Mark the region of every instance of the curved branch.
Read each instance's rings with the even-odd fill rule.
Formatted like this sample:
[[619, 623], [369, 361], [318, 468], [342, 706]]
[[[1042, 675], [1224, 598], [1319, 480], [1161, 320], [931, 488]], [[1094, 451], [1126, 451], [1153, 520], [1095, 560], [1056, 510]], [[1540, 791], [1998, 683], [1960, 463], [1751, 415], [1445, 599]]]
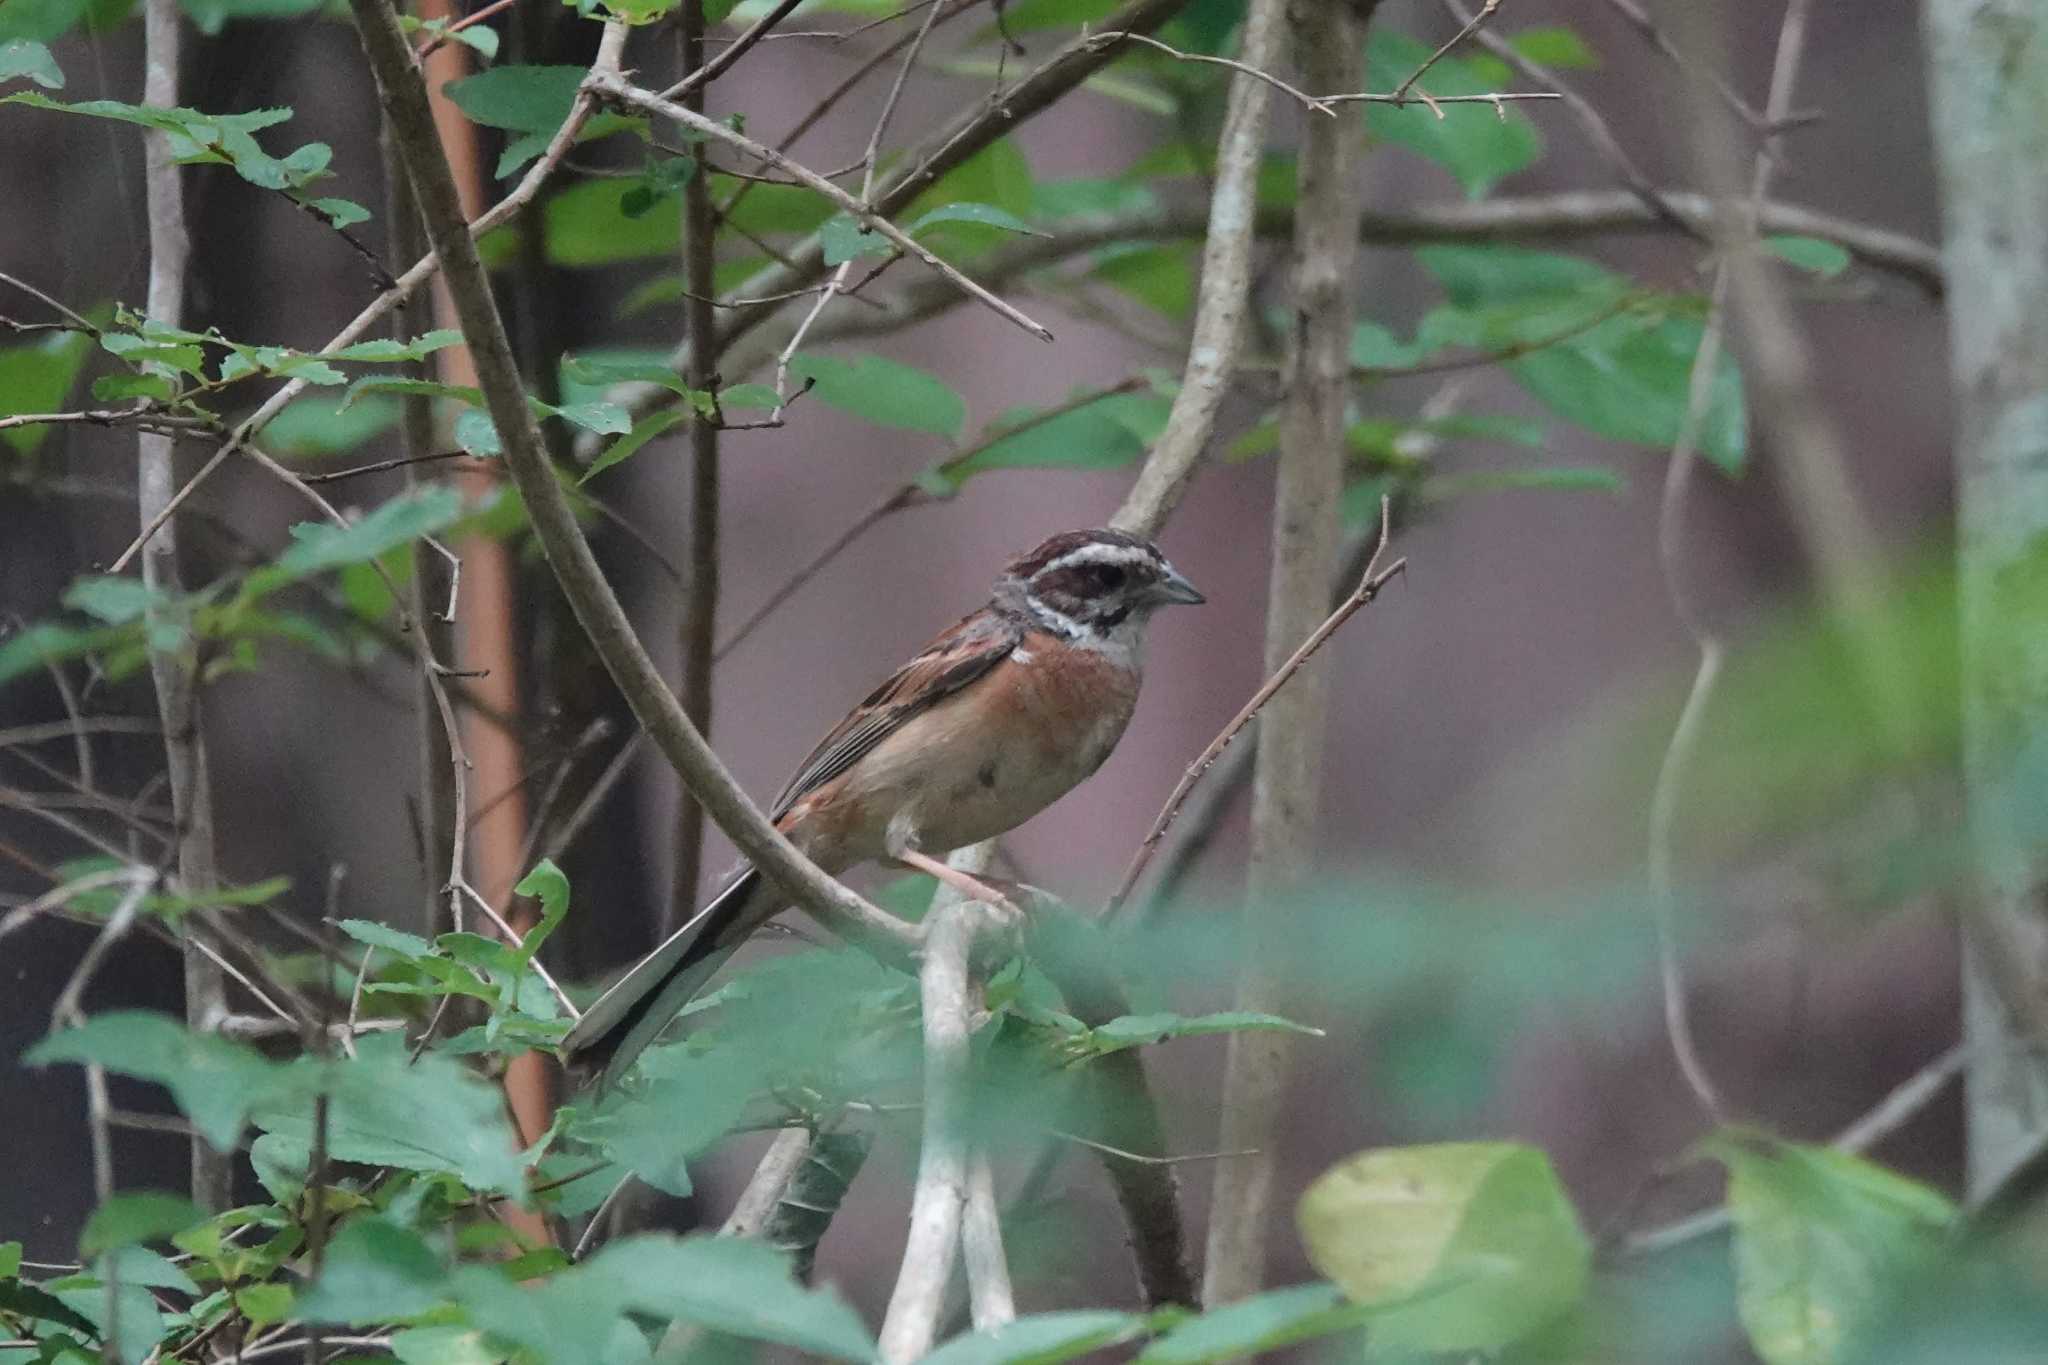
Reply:
[[584, 538], [554, 472], [519, 378], [518, 368], [435, 132], [423, 82], [406, 45], [390, 0], [350, 0], [377, 86], [476, 365], [489, 416], [503, 438], [507, 467], [526, 504], [553, 573], [588, 636], [637, 718], [708, 812], [744, 853], [805, 909], [871, 945], [900, 951], [919, 942], [920, 933], [846, 889], [799, 852], [749, 800], [684, 712], [645, 649]]

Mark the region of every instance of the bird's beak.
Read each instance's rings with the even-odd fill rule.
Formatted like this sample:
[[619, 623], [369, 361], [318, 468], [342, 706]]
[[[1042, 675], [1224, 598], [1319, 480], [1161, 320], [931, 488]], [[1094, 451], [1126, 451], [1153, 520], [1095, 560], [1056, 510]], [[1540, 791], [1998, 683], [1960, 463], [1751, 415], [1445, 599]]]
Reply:
[[1165, 574], [1154, 590], [1156, 600], [1162, 604], [1182, 604], [1193, 605], [1205, 603], [1206, 598], [1189, 580], [1169, 564]]

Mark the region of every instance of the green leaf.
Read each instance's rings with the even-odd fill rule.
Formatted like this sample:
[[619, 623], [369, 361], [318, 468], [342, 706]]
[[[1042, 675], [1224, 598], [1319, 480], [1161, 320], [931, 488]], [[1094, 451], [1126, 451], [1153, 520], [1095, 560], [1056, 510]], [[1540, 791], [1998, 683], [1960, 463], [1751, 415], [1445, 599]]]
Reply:
[[158, 1191], [136, 1191], [116, 1194], [90, 1214], [80, 1237], [80, 1254], [89, 1258], [110, 1249], [161, 1240], [206, 1220], [208, 1215], [184, 1196]]
[[840, 213], [825, 222], [819, 230], [824, 263], [829, 266], [836, 266], [850, 260], [869, 255], [886, 255], [895, 249], [891, 242], [879, 233], [865, 229], [850, 214]]
[[1353, 1329], [1372, 1318], [1372, 1308], [1347, 1302], [1336, 1285], [1308, 1284], [1264, 1292], [1185, 1321], [1148, 1346], [1137, 1358], [1137, 1365], [1201, 1365], [1250, 1357], [1337, 1332]]
[[543, 908], [541, 918], [524, 936], [515, 956], [519, 968], [532, 960], [539, 948], [562, 922], [568, 913], [570, 902], [570, 886], [567, 877], [551, 859], [543, 858], [514, 888], [515, 894], [539, 899]]
[[1738, 1310], [1756, 1353], [1770, 1365], [1830, 1365], [1864, 1357], [1866, 1349], [1881, 1344], [1871, 1333], [1942, 1249], [1958, 1211], [1937, 1191], [1854, 1156], [1823, 1147], [1785, 1143], [1749, 1133], [1727, 1131], [1701, 1144], [1704, 1153], [1723, 1163], [1729, 1171], [1728, 1202], [1733, 1219]]
[[279, 582], [290, 582], [349, 564], [370, 561], [392, 549], [436, 532], [453, 523], [462, 513], [462, 496], [451, 487], [424, 487], [394, 497], [346, 528], [324, 523], [299, 523], [291, 528], [294, 542], [268, 570], [258, 572], [279, 575]]
[[1833, 278], [1843, 273], [1852, 263], [1851, 253], [1837, 243], [1813, 237], [1792, 235], [1772, 235], [1761, 239], [1764, 248], [1790, 264], [1825, 278]]
[[529, 400], [543, 415], [556, 416], [594, 434], [607, 435], [627, 433], [633, 424], [625, 408], [619, 404], [608, 401], [566, 404], [558, 406], [546, 404], [537, 400]]
[[[17, 345], [0, 347], [0, 416], [48, 412], [61, 409], [94, 342], [85, 333], [57, 332]], [[0, 434], [18, 454], [30, 455], [50, 433], [45, 425], [10, 429]]]
[[[1477, 346], [1485, 350], [1541, 342], [1541, 348], [1505, 363], [1508, 371], [1534, 398], [1559, 415], [1608, 438], [1667, 449], [1678, 437], [1690, 402], [1690, 374], [1705, 326], [1695, 301], [1650, 295], [1593, 262], [1562, 255], [1491, 246], [1422, 248], [1416, 254], [1443, 285], [1455, 307], [1426, 317], [1420, 335], [1432, 344]], [[1726, 473], [1740, 473], [1746, 456], [1746, 417], [1741, 376], [1733, 360], [1723, 354], [1712, 381], [1699, 435], [1701, 451]]]
[[657, 410], [640, 419], [625, 436], [614, 442], [596, 458], [578, 481], [579, 486], [604, 471], [629, 459], [648, 443], [688, 420], [691, 411], [681, 407], [671, 407]]
[[668, 259], [676, 254], [681, 233], [681, 196], [678, 191], [635, 202], [636, 213], [625, 212], [625, 192], [618, 181], [596, 180], [572, 186], [548, 198], [542, 210], [543, 248], [549, 263], [567, 267], [592, 267], [646, 259]]
[[1596, 70], [1600, 65], [1599, 57], [1575, 30], [1561, 25], [1531, 27], [1508, 36], [1508, 40], [1517, 52], [1533, 61], [1560, 70]]
[[103, 1280], [112, 1272], [121, 1283], [150, 1288], [163, 1288], [198, 1297], [202, 1292], [186, 1271], [159, 1253], [137, 1243], [115, 1248], [95, 1262], [92, 1272]]
[[1105, 1310], [1042, 1313], [1018, 1318], [992, 1331], [974, 1331], [952, 1339], [921, 1359], [920, 1365], [1051, 1365], [1131, 1340], [1146, 1330], [1148, 1319], [1140, 1314]]
[[741, 383], [717, 390], [716, 398], [720, 409], [741, 409], [770, 410], [779, 405], [780, 399], [772, 387], [756, 383]]
[[23, 1255], [23, 1244], [18, 1241], [0, 1242], [0, 1280], [12, 1278], [18, 1275]]
[[262, 429], [262, 445], [273, 454], [304, 458], [344, 453], [396, 426], [402, 411], [401, 403], [385, 395], [373, 395], [340, 406], [332, 395], [311, 395], [294, 400]]
[[93, 1015], [81, 1026], [49, 1036], [24, 1053], [24, 1061], [37, 1066], [56, 1062], [97, 1063], [114, 1072], [165, 1085], [176, 1104], [216, 1150], [232, 1151], [252, 1108], [277, 1088], [281, 1069], [251, 1049], [216, 1036], [191, 1034], [178, 1022], [163, 1014], [135, 1011]]
[[783, 1345], [837, 1359], [869, 1362], [877, 1349], [859, 1315], [833, 1291], [804, 1289], [793, 1277], [787, 1256], [759, 1243], [742, 1239], [699, 1235], [678, 1240], [665, 1237], [635, 1237], [610, 1245], [576, 1272], [614, 1289], [627, 1306], [648, 1313], [678, 1316], [720, 1332]]
[[587, 73], [584, 67], [563, 65], [505, 65], [445, 85], [444, 92], [473, 123], [523, 133], [554, 133], [568, 116], [580, 84]]
[[[1507, 109], [1505, 118], [1487, 104], [1454, 104], [1441, 106], [1442, 117], [1420, 102], [1399, 106], [1372, 103], [1366, 106], [1366, 123], [1375, 136], [1404, 147], [1449, 170], [1472, 198], [1482, 197], [1501, 179], [1533, 163], [1541, 155], [1543, 142], [1535, 126], [1517, 110]], [[1374, 25], [1367, 39], [1368, 89], [1393, 90], [1431, 56], [1432, 46], [1381, 25]], [[1459, 57], [1440, 58], [1417, 84], [1437, 96], [1490, 93], [1488, 83]]]
[[913, 220], [905, 229], [911, 236], [921, 238], [934, 230], [952, 226], [955, 235], [974, 237], [989, 236], [976, 230], [982, 228], [993, 229], [1001, 232], [1034, 236], [1048, 236], [1044, 232], [1031, 226], [1015, 214], [994, 205], [965, 201], [958, 201], [936, 207]]
[[328, 1244], [319, 1276], [298, 1299], [297, 1314], [306, 1321], [358, 1325], [400, 1321], [430, 1312], [442, 1303], [441, 1288], [447, 1272], [437, 1256], [418, 1235], [380, 1216], [357, 1216], [343, 1223]]
[[395, 929], [380, 923], [358, 919], [346, 919], [338, 922], [336, 927], [343, 933], [360, 943], [392, 952], [407, 960], [414, 960], [433, 955], [434, 946], [418, 936]]
[[26, 40], [47, 43], [54, 41], [69, 31], [86, 12], [90, 0], [0, 0], [0, 40]]
[[296, 1087], [290, 1095], [257, 1106], [253, 1119], [268, 1134], [282, 1138], [300, 1160], [310, 1145], [313, 1122], [311, 1095], [323, 1085], [328, 1095], [328, 1150], [333, 1159], [413, 1170], [450, 1172], [477, 1189], [516, 1194], [524, 1188], [522, 1162], [497, 1089], [455, 1061], [429, 1053], [409, 1063], [403, 1038], [381, 1033], [360, 1040], [356, 1058], [343, 1062], [304, 1057], [292, 1065]]
[[934, 376], [922, 370], [867, 354], [846, 358], [807, 351], [792, 358], [789, 370], [799, 377], [815, 381], [811, 395], [820, 402], [882, 426], [921, 431], [951, 438], [957, 437], [965, 418], [965, 404], [959, 395]]
[[48, 49], [40, 42], [23, 39], [0, 40], [0, 82], [25, 77], [48, 89], [60, 89], [65, 83], [65, 78]]
[[1298, 1203], [1297, 1220], [1310, 1261], [1356, 1301], [1385, 1309], [1374, 1322], [1374, 1344], [1397, 1351], [1466, 1353], [1497, 1350], [1540, 1327], [1577, 1303], [1585, 1285], [1592, 1250], [1545, 1154], [1520, 1144], [1475, 1142], [1373, 1150], [1346, 1159], [1313, 1182]]
[[1246, 1031], [1276, 1031], [1322, 1037], [1325, 1031], [1276, 1016], [1259, 1012], [1235, 1011], [1190, 1017], [1167, 1013], [1122, 1016], [1092, 1028], [1074, 1040], [1074, 1044], [1098, 1055], [1161, 1042], [1167, 1039]]
[[498, 457], [503, 453], [502, 441], [489, 414], [479, 409], [468, 409], [458, 414], [452, 428], [452, 435], [458, 446], [471, 455], [484, 458]]
[[65, 605], [94, 617], [107, 624], [117, 625], [140, 619], [145, 613], [165, 607], [173, 600], [169, 594], [136, 578], [121, 576], [87, 576], [74, 581], [66, 590], [62, 599]]
[[1007, 411], [990, 424], [991, 437], [983, 445], [933, 467], [919, 482], [933, 492], [949, 496], [977, 473], [1004, 468], [1110, 469], [1124, 467], [1140, 459], [1162, 425], [1172, 401], [1164, 393], [1109, 393], [1048, 419], [1037, 421], [1038, 409], [1020, 408]]
[[1171, 319], [1186, 318], [1193, 310], [1194, 284], [1194, 249], [1186, 244], [1112, 246], [1098, 253], [1090, 274]]
[[401, 341], [394, 338], [374, 339], [353, 344], [327, 354], [326, 359], [345, 361], [393, 362], [419, 360], [444, 348], [462, 343], [463, 337], [460, 329], [434, 329], [409, 341]]

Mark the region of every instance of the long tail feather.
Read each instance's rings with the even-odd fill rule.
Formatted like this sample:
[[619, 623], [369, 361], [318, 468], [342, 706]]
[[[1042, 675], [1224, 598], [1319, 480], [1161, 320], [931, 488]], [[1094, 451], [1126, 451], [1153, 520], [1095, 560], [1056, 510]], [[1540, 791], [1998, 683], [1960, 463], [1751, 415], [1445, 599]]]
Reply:
[[770, 910], [771, 886], [757, 871], [749, 868], [593, 1003], [564, 1040], [564, 1050], [574, 1059], [602, 1063], [599, 1088], [609, 1088], [688, 1003]]

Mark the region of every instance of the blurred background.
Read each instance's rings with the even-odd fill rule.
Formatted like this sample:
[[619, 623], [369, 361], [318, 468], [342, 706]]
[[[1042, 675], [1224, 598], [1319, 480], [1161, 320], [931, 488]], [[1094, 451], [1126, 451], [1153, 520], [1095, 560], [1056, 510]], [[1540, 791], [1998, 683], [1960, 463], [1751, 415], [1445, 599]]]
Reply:
[[[1648, 794], [1697, 657], [1661, 579], [1656, 534], [1663, 454], [1551, 421], [1539, 453], [1446, 436], [1427, 455], [1442, 474], [1494, 472], [1519, 461], [1613, 470], [1619, 492], [1504, 491], [1406, 507], [1397, 537], [1410, 571], [1329, 646], [1332, 714], [1321, 841], [1330, 890], [1362, 919], [1433, 895], [1539, 925], [1598, 910], [1627, 971], [1587, 992], [1569, 950], [1469, 965], [1422, 961], [1350, 991], [1323, 982], [1294, 1015], [1329, 1032], [1299, 1049], [1280, 1180], [1292, 1192], [1342, 1155], [1372, 1144], [1499, 1136], [1543, 1146], [1596, 1228], [1707, 1127], [1666, 1045], [1642, 887]], [[1707, 616], [1735, 651], [1680, 826], [1696, 1034], [1733, 1107], [1788, 1135], [1821, 1140], [1954, 1043], [1958, 1026], [1948, 858], [1956, 810], [1953, 631], [1942, 564], [1952, 519], [1945, 347], [1939, 303], [1897, 280], [1862, 270], [1798, 289], [1797, 312], [1910, 627], [1919, 740], [1893, 753], [1843, 686], [1839, 643], [1816, 628], [1809, 543], [1785, 490], [1780, 453], [1757, 431], [1741, 477], [1702, 470], [1682, 547]], [[711, 740], [748, 789], [764, 800], [848, 703], [984, 594], [1000, 562], [1054, 530], [1103, 523], [1129, 486], [1125, 469], [996, 471], [870, 530], [717, 666]], [[224, 674], [206, 694], [223, 872], [233, 882], [290, 875], [289, 914], [313, 920], [332, 865], [347, 866], [343, 913], [424, 929], [412, 683], [398, 655], [346, 667], [278, 648], [261, 671]], [[1084, 907], [1106, 895], [1181, 769], [1259, 683], [1272, 462], [1256, 458], [1212, 462], [1160, 540], [1210, 604], [1162, 618], [1152, 634], [1145, 694], [1126, 740], [1099, 776], [1006, 842], [1029, 879]], [[1797, 105], [1823, 114], [1792, 136], [1771, 196], [1934, 242], [1939, 237], [1913, 4], [1817, 6]], [[861, 509], [947, 453], [944, 438], [874, 427], [818, 402], [798, 402], [785, 429], [730, 433], [723, 442], [721, 616], [737, 621]], [[0, 122], [0, 266], [81, 309], [142, 298], [147, 266], [134, 129], [13, 109]], [[279, 199], [218, 170], [187, 173], [195, 250], [188, 317], [238, 337], [316, 349], [371, 296], [364, 264]], [[50, 919], [0, 945], [0, 1164], [37, 1178], [0, 1183], [0, 1227], [60, 1260], [92, 1200], [78, 1072], [13, 1068], [92, 931]], [[966, 397], [969, 433], [1003, 412], [1154, 366], [1178, 373], [1179, 323], [1022, 289], [1018, 300], [1060, 335], [1044, 347], [980, 308], [960, 308], [871, 346], [934, 373]], [[132, 438], [84, 427], [56, 431], [0, 485], [0, 608], [11, 621], [50, 616], [70, 579], [109, 562], [134, 534]], [[377, 103], [346, 21], [230, 19], [187, 51], [186, 103], [212, 111], [295, 105], [294, 137], [373, 148]], [[577, 891], [556, 969], [588, 983], [650, 945], [668, 904], [676, 788], [662, 764], [644, 756], [562, 861]], [[584, 784], [630, 730], [529, 547], [516, 554], [524, 738], [530, 766], [574, 760]], [[1572, 73], [1657, 185], [1694, 185], [1685, 100], [1668, 68], [1606, 7], [1522, 0], [1517, 25], [1571, 24], [1598, 62]], [[615, 318], [645, 266], [568, 267], [529, 254], [515, 331], [547, 350], [676, 340], [674, 303]], [[1016, 135], [1037, 181], [1117, 174], [1159, 140], [1158, 115], [1085, 90]], [[280, 486], [237, 464], [204, 487], [185, 538], [188, 583], [274, 553], [301, 510]], [[821, 1270], [867, 1307], [887, 1296], [911, 1149], [885, 1143], [822, 1247]], [[792, 36], [763, 44], [712, 103], [775, 135], [876, 44]], [[1213, 1151], [1223, 1039], [1173, 1043], [1153, 1053], [1174, 1151]], [[683, 443], [669, 440], [609, 476], [608, 495], [675, 561], [687, 560]], [[1097, 1165], [1073, 1154], [1053, 1188], [1097, 1233], [1100, 1263], [1041, 1267], [1038, 1307], [1128, 1276]], [[1612, 187], [1615, 175], [1560, 105], [1529, 106], [1546, 151], [1493, 194]], [[600, 550], [658, 655], [674, 666], [679, 591], [628, 538], [597, 529]], [[1369, 246], [1357, 284], [1365, 315], [1405, 336], [1438, 293], [1409, 250]], [[1648, 231], [1563, 245], [1665, 290], [1701, 288], [1699, 244]], [[1960, 1112], [1951, 1095], [1887, 1138], [1876, 1157], [1951, 1190], [1960, 1188]], [[138, 25], [56, 44], [74, 98], [138, 96]], [[88, 1006], [179, 1007], [178, 966], [167, 947], [132, 939], [98, 980]], [[1399, 146], [1360, 152], [1369, 209], [1460, 202], [1457, 181]], [[1236, 914], [1245, 842], [1239, 799], [1167, 917]], [[49, 824], [0, 809], [0, 888], [20, 899], [46, 886], [31, 871], [77, 853]], [[1760, 103], [1778, 20], [1776, 7], [1727, 6], [1727, 72]], [[919, 134], [986, 81], [935, 69], [908, 88], [899, 127]], [[720, 1220], [761, 1145], [742, 1139], [704, 1163], [695, 1216]], [[506, 21], [508, 50], [571, 63], [555, 6], [520, 4]], [[123, 1180], [174, 1186], [186, 1160], [177, 1140], [123, 1133]], [[880, 87], [802, 144], [810, 165], [858, 158]], [[1456, 375], [1456, 402], [1473, 410], [1540, 417], [1531, 397], [1496, 369]], [[103, 784], [134, 791], [161, 763], [154, 739], [114, 737], [102, 744]], [[56, 690], [33, 674], [0, 691], [0, 727], [63, 718]], [[1374, 21], [1434, 45], [1453, 31], [1437, 5], [1388, 0]], [[1410, 415], [1443, 392], [1442, 378], [1377, 385], [1361, 401]], [[150, 715], [146, 677], [92, 686], [91, 710]], [[1713, 1180], [1681, 1180], [1653, 1192], [1648, 1217], [1677, 1215], [1712, 1198]], [[382, 212], [377, 166], [339, 157], [335, 190]], [[1275, 1284], [1308, 1273], [1291, 1228], [1274, 1227]], [[1219, 451], [1263, 411], [1250, 387], [1225, 407]], [[1177, 1008], [1221, 1008], [1228, 992], [1199, 979], [1173, 986]], [[1284, 246], [1267, 244], [1258, 289], [1265, 306], [1282, 297]], [[338, 486], [346, 505], [371, 506], [397, 486], [396, 475]], [[649, 40], [626, 65], [667, 70], [673, 45]], [[713, 829], [704, 865], [707, 888], [733, 856]], [[1292, 143], [1301, 111], [1279, 102], [1273, 142]], [[1183, 1182], [1198, 1212], [1209, 1178], [1200, 1165]], [[34, 783], [6, 752], [0, 784]], [[594, 746], [577, 740], [596, 716], [614, 725]], [[351, 458], [392, 454], [387, 436]]]

